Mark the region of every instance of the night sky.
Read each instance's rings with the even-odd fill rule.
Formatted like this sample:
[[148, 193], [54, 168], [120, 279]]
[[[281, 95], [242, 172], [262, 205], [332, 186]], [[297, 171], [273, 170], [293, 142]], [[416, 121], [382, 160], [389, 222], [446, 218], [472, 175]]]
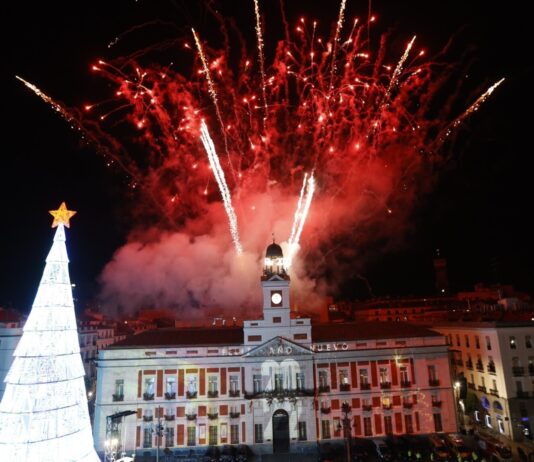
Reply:
[[[0, 240], [0, 306], [10, 306], [26, 311], [32, 302], [52, 236], [48, 211], [66, 200], [68, 207], [78, 211], [68, 237], [72, 281], [76, 283], [76, 297], [87, 301], [98, 294], [98, 275], [132, 229], [131, 217], [137, 201], [121, 175], [106, 168], [100, 156], [80, 143], [79, 136], [47, 106], [14, 78], [16, 73], [34, 83], [52, 97], [73, 107], [102, 99], [106, 84], [90, 72], [90, 64], [109, 55], [107, 44], [130, 27], [157, 20], [174, 29], [177, 36], [186, 34], [192, 25], [209, 41], [221, 40], [210, 28], [204, 3], [191, 1], [117, 1], [68, 4], [12, 2], [4, 7], [2, 69], [2, 161], [0, 165], [0, 200], [3, 219]], [[432, 194], [425, 198], [413, 217], [413, 225], [404, 248], [370, 263], [365, 273], [376, 295], [416, 294], [433, 292], [432, 257], [436, 247], [448, 258], [452, 288], [466, 289], [478, 281], [512, 283], [525, 290], [534, 291], [533, 235], [531, 225], [533, 189], [532, 117], [526, 115], [534, 108], [530, 20], [515, 1], [493, 8], [487, 1], [436, 1], [373, 1], [373, 11], [378, 14], [380, 30], [391, 28], [397, 36], [408, 37], [415, 33], [429, 51], [436, 51], [456, 33], [456, 45], [475, 52], [469, 77], [486, 86], [504, 76], [508, 80], [467, 124], [462, 147], [442, 174]], [[286, 0], [287, 15], [294, 22], [301, 14], [334, 22], [339, 8], [331, 2]], [[219, 1], [222, 12], [234, 16], [249, 38], [254, 41], [253, 1]], [[278, 2], [265, 11], [267, 30], [279, 32]], [[360, 282], [348, 283], [338, 297], [366, 296]], [[348, 1], [347, 17], [367, 12], [367, 2]], [[147, 29], [147, 43], [158, 37], [155, 28]], [[175, 61], [180, 61], [180, 50], [176, 51]]]

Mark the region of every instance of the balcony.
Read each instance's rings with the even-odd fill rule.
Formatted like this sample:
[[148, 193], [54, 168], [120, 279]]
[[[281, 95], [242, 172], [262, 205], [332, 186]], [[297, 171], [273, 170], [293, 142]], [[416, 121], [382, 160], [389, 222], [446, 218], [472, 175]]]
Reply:
[[393, 408], [393, 404], [391, 403], [389, 404], [382, 404], [383, 411], [384, 410], [392, 410]]
[[230, 418], [235, 419], [240, 417], [240, 412], [231, 412], [229, 413], [230, 417]]
[[403, 408], [406, 409], [412, 409], [413, 407], [413, 403], [411, 402], [403, 402]]
[[472, 370], [473, 370], [473, 364], [471, 360], [467, 360], [469, 361], [466, 361], [466, 368]]
[[321, 407], [321, 409], [320, 409], [322, 414], [330, 414], [331, 410], [331, 407]]
[[345, 392], [350, 391], [351, 387], [350, 384], [346, 383], [341, 383], [339, 387], [341, 392], [342, 391]]
[[251, 393], [244, 391], [244, 398], [248, 400], [252, 399], [256, 399], [265, 398], [269, 403], [276, 399], [280, 402], [282, 402], [287, 399], [292, 402], [296, 402], [297, 397], [306, 396], [315, 396], [314, 390], [298, 389], [276, 389], [274, 390], [256, 391]]
[[480, 391], [486, 393], [487, 391], [486, 386], [479, 385], [477, 388], [479, 392]]
[[401, 381], [400, 384], [402, 388], [407, 388], [411, 387], [411, 382], [409, 381]]
[[437, 379], [429, 378], [429, 386], [435, 387], [440, 385], [440, 383], [439, 379]]
[[145, 401], [154, 400], [154, 393], [149, 393], [145, 392], [143, 395], [143, 398]]
[[165, 421], [174, 421], [175, 419], [175, 415], [165, 415], [164, 417]]
[[517, 391], [517, 398], [529, 398], [529, 394], [528, 391]]
[[368, 412], [372, 411], [372, 405], [368, 404], [364, 404], [363, 406], [362, 404], [362, 410]]
[[489, 389], [489, 393], [494, 396], [498, 397], [499, 396], [498, 394], [498, 390], [496, 389]]
[[240, 397], [240, 390], [230, 390], [229, 393], [229, 397]]
[[330, 386], [328, 385], [319, 385], [318, 390], [319, 393], [326, 393], [330, 392]]
[[188, 421], [192, 421], [196, 420], [197, 416], [197, 414], [195, 413], [193, 414], [186, 414], [186, 418]]
[[192, 391], [187, 391], [186, 394], [186, 398], [189, 399], [195, 399], [197, 396], [197, 391], [191, 392]]
[[143, 417], [143, 421], [146, 422], [152, 422], [153, 420], [153, 416], [151, 415], [144, 415]]
[[370, 390], [371, 388], [371, 384], [366, 382], [364, 382], [360, 384], [360, 389], [363, 390]]
[[167, 400], [171, 400], [176, 398], [176, 393], [174, 392], [166, 392], [165, 395], [165, 399]]
[[208, 419], [213, 420], [217, 419], [218, 417], [218, 412], [214, 412], [216, 413], [208, 413], [208, 415], [207, 413]]
[[490, 374], [494, 375], [496, 374], [496, 370], [495, 365], [494, 363], [488, 363], [487, 369]]
[[438, 408], [441, 408], [442, 404], [442, 401], [440, 400], [433, 400], [431, 401], [432, 407]]
[[477, 361], [476, 367], [477, 371], [484, 372], [484, 367], [482, 362], [481, 361]]
[[514, 366], [513, 368], [512, 366], [512, 371], [513, 375], [517, 377], [518, 376], [523, 376], [525, 371], [524, 367], [518, 366]]
[[113, 402], [119, 402], [124, 400], [124, 395], [122, 394], [113, 394], [112, 397]]
[[476, 388], [474, 383], [468, 383], [468, 388], [473, 390], [477, 389]]
[[219, 392], [216, 390], [212, 390], [214, 391], [208, 391], [207, 394], [208, 398], [217, 398], [219, 396]]
[[391, 382], [380, 382], [380, 388], [383, 389], [390, 389], [391, 387]]

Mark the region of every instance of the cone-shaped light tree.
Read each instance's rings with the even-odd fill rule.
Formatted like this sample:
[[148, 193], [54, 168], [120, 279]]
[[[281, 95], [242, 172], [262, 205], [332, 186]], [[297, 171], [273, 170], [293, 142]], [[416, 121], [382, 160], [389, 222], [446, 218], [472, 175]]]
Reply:
[[69, 228], [69, 219], [75, 214], [62, 203], [59, 209], [50, 212], [54, 218], [53, 227], [57, 227], [54, 239], [32, 309], [23, 330], [23, 334], [14, 354], [14, 361], [5, 379], [6, 387], [0, 406], [0, 461], [27, 462], [95, 462], [100, 461], [94, 449], [84, 381], [84, 369], [80, 354], [76, 321], [68, 265], [68, 259], [65, 241], [65, 226]]

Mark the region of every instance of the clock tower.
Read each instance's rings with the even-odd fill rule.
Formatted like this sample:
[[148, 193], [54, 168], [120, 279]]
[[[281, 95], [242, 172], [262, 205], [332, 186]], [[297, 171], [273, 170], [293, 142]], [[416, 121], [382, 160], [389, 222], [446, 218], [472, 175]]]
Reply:
[[266, 250], [261, 281], [263, 300], [263, 317], [260, 321], [244, 321], [245, 339], [245, 344], [252, 346], [261, 344], [275, 337], [280, 337], [303, 344], [309, 344], [311, 340], [311, 327], [309, 319], [291, 319], [290, 306], [290, 278], [284, 265], [284, 257], [281, 247], [273, 241]]

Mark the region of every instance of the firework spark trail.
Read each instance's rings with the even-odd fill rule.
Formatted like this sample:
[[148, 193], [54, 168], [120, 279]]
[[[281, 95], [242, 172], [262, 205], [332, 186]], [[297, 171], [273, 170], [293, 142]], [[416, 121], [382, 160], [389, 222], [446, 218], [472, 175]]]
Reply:
[[293, 259], [297, 252], [301, 234], [308, 215], [315, 190], [315, 180], [313, 172], [305, 184], [306, 187], [304, 204], [301, 208], [301, 204], [302, 194], [299, 200], [299, 205], [296, 209], [302, 208], [299, 217], [295, 216], [295, 221], [297, 224], [297, 229], [292, 240], [289, 241], [289, 247], [288, 256], [285, 263], [285, 268], [290, 268], [292, 264]]
[[268, 113], [268, 109], [266, 91], [265, 65], [264, 54], [264, 47], [263, 38], [259, 8], [259, 0], [254, 0], [254, 6], [256, 22], [256, 30], [257, 40], [258, 56], [260, 67], [261, 84], [262, 90], [262, 95], [264, 107], [264, 116], [263, 127], [265, 132]]
[[337, 50], [344, 21], [344, 13], [346, 4], [346, 0], [341, 0], [340, 7], [336, 29], [334, 39], [332, 57], [331, 73], [330, 78], [329, 91], [333, 91], [333, 83], [336, 70], [336, 58]]
[[77, 120], [59, 104], [50, 97], [43, 92], [36, 86], [17, 75], [15, 75], [15, 78], [22, 82], [25, 86], [31, 90], [45, 102], [48, 104], [66, 120], [67, 122], [76, 124], [78, 126], [79, 124]]
[[392, 75], [391, 79], [385, 94], [381, 109], [384, 105], [388, 104], [393, 89], [396, 85], [403, 70], [404, 64], [408, 57], [411, 49], [415, 41], [416, 37], [415, 34], [408, 44]]
[[291, 247], [295, 237], [301, 212], [302, 203], [304, 195], [306, 189], [308, 173], [305, 173], [296, 209], [293, 222], [291, 231], [288, 243], [290, 247]]
[[240, 240], [237, 219], [234, 209], [232, 205], [231, 194], [226, 182], [224, 173], [221, 167], [215, 148], [214, 144], [210, 136], [207, 126], [203, 120], [201, 123], [201, 139], [207, 154], [213, 173], [218, 184], [228, 218], [230, 227], [231, 236], [238, 254], [241, 254], [243, 250]]
[[504, 82], [505, 78], [501, 78], [501, 79], [488, 88], [474, 103], [449, 125], [448, 131], [459, 126], [465, 119], [478, 110], [483, 103], [487, 100], [496, 89], [498, 87]]
[[213, 103], [220, 126], [224, 141], [225, 149], [228, 159], [228, 164], [235, 181], [235, 172], [233, 168], [228, 147], [228, 142], [224, 123], [222, 117], [218, 102], [218, 98], [214, 83], [212, 79], [207, 60], [198, 36], [194, 28], [191, 28], [197, 48], [202, 64], [207, 83], [208, 83], [208, 90]]

